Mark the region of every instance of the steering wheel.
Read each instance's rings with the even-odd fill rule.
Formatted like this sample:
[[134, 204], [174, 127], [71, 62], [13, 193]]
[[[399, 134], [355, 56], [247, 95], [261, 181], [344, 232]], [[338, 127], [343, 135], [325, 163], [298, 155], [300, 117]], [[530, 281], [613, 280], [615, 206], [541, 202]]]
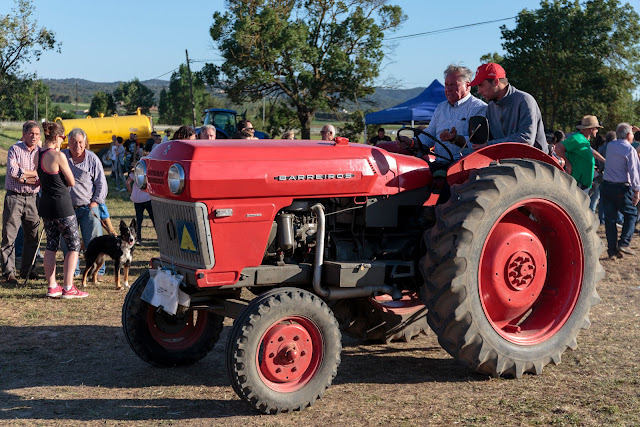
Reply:
[[413, 132], [413, 137], [419, 140], [419, 135], [422, 134], [426, 135], [427, 137], [431, 139], [436, 143], [442, 146], [448, 154], [448, 158], [437, 153], [429, 147], [427, 147], [428, 153], [433, 155], [435, 157], [440, 158], [444, 160], [450, 164], [454, 162], [454, 157], [450, 149], [441, 141], [430, 134], [421, 129], [417, 128], [412, 128], [406, 127], [399, 130], [398, 133], [400, 136], [400, 132], [405, 130]]

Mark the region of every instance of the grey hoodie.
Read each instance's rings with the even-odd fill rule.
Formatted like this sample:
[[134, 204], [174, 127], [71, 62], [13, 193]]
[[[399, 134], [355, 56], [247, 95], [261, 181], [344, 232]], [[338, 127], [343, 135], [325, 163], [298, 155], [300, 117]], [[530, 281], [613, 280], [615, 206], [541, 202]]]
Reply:
[[490, 131], [489, 145], [504, 142], [518, 142], [525, 143], [540, 149], [548, 154], [548, 145], [546, 138], [540, 110], [536, 100], [529, 94], [519, 90], [509, 84], [506, 95], [501, 100], [488, 102], [487, 115]]

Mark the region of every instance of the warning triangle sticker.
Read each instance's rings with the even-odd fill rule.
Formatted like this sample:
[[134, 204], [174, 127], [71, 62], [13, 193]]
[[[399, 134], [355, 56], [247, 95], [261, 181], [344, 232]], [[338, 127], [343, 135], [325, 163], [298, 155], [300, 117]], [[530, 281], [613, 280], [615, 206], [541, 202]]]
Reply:
[[180, 244], [180, 249], [193, 252], [197, 252], [197, 250], [189, 232], [188, 229], [185, 224], [183, 227], [182, 234], [182, 238]]

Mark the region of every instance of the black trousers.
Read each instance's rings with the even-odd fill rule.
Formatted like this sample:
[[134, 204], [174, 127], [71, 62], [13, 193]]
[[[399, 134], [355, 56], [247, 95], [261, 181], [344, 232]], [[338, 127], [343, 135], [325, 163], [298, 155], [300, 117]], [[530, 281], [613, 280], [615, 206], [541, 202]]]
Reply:
[[134, 203], [135, 211], [136, 214], [137, 238], [140, 242], [142, 240], [141, 231], [142, 223], [144, 215], [144, 211], [146, 210], [151, 220], [155, 229], [155, 225], [152, 206], [151, 200], [146, 202], [138, 203]]

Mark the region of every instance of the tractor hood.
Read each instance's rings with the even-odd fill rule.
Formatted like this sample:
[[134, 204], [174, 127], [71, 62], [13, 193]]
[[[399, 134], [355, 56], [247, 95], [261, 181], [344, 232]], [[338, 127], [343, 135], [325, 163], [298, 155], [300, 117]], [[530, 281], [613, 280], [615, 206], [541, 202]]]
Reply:
[[[165, 198], [191, 201], [207, 199], [270, 197], [292, 197], [301, 198], [389, 195], [426, 186], [431, 182], [431, 174], [426, 162], [415, 157], [392, 153], [372, 146], [348, 142], [343, 138], [338, 138], [339, 142], [314, 141], [265, 140], [169, 141], [156, 146], [148, 156], [142, 159], [147, 168], [148, 192], [152, 195]], [[178, 195], [171, 194], [168, 187], [167, 176], [169, 168], [178, 162], [184, 170], [184, 190]]]

